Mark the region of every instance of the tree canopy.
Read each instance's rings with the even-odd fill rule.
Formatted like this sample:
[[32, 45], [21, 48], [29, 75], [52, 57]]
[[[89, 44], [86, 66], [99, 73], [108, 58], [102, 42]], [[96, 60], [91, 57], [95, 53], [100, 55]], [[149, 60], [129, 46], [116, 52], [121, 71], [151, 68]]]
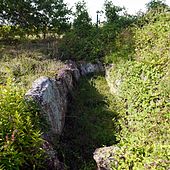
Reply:
[[7, 24], [13, 26], [18, 26], [28, 32], [31, 30], [31, 32], [38, 32], [38, 33], [42, 31], [45, 35], [47, 31], [54, 31], [57, 33], [59, 33], [65, 30], [68, 26], [69, 15], [71, 11], [63, 1], [64, 0], [16, 0], [15, 2], [12, 0], [0, 0], [0, 22], [2, 25]]
[[83, 36], [88, 36], [86, 35], [90, 32], [88, 32], [92, 26], [91, 18], [89, 16], [87, 9], [86, 3], [83, 1], [79, 1], [76, 5], [76, 12], [74, 14], [75, 18], [73, 22], [73, 26], [75, 30], [78, 34], [78, 35], [82, 37]]

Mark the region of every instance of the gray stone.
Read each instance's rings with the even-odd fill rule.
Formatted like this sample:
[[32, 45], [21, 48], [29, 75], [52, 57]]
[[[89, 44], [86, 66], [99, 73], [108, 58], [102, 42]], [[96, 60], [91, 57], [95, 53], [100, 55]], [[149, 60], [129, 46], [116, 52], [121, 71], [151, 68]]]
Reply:
[[50, 131], [54, 134], [59, 134], [61, 133], [64, 126], [65, 114], [67, 106], [67, 102], [64, 94], [63, 92], [64, 90], [65, 93], [66, 89], [63, 90], [58, 87], [58, 85], [55, 79], [51, 79], [46, 77], [40, 77], [40, 78], [36, 80], [33, 84], [31, 89], [26, 93], [26, 96], [32, 97], [34, 100], [34, 101], [38, 102], [41, 107], [41, 110], [47, 121], [50, 126]]
[[83, 63], [80, 64], [80, 69], [81, 75], [86, 75], [91, 73], [95, 73], [104, 71], [104, 69], [103, 65], [99, 62], [97, 64], [87, 63], [89, 64]]
[[29, 97], [33, 98], [36, 102], [38, 102], [41, 108], [41, 110], [47, 121], [50, 126], [50, 131], [54, 134], [61, 134], [62, 130], [64, 126], [65, 119], [65, 115], [67, 111], [67, 99], [68, 93], [72, 92], [74, 86], [80, 77], [80, 73], [81, 70], [83, 76], [90, 73], [95, 72], [103, 71], [103, 67], [101, 63], [95, 64], [88, 63], [88, 64], [85, 63], [82, 65], [80, 67], [80, 72], [79, 70], [77, 65], [76, 63], [72, 61], [68, 61], [66, 65], [60, 70], [55, 79], [50, 78], [46, 77], [41, 77], [34, 82], [31, 89], [26, 93], [26, 96]]
[[59, 160], [57, 156], [57, 152], [53, 149], [53, 147], [49, 142], [45, 141], [43, 145], [43, 149], [47, 152], [46, 153], [47, 158], [45, 162], [45, 168], [43, 169], [50, 170], [62, 170], [66, 169], [64, 164], [61, 162]]
[[112, 74], [112, 70], [114, 69], [114, 66], [111, 67], [106, 69], [106, 72], [105, 77], [108, 85], [110, 89], [110, 92], [115, 95], [119, 95], [120, 88], [122, 81], [122, 77], [121, 79], [122, 76], [121, 75], [119, 76], [120, 78], [115, 80], [115, 79]]
[[76, 81], [78, 81], [80, 77], [80, 72], [78, 68], [78, 64], [77, 66], [76, 62], [69, 60], [67, 63], [67, 68], [71, 71], [73, 76]]
[[111, 170], [113, 169], [112, 166], [113, 165], [117, 167], [118, 166], [118, 162], [114, 159], [114, 156], [115, 152], [120, 148], [113, 146], [109, 146], [111, 147], [105, 147], [96, 149], [94, 153], [93, 157], [97, 164], [97, 170]]
[[79, 79], [81, 75], [86, 75], [90, 73], [103, 71], [105, 69], [104, 68], [101, 63], [94, 64], [88, 63], [89, 64], [84, 63], [83, 65], [78, 65], [74, 62], [72, 61], [68, 61], [65, 66], [61, 69], [59, 71], [55, 78], [41, 77], [39, 79], [35, 80], [33, 84], [31, 89], [25, 94], [26, 98], [31, 98], [36, 102], [39, 104], [43, 117], [46, 119], [48, 126], [49, 124], [49, 129], [44, 132], [42, 136], [45, 140], [44, 146], [43, 146], [46, 152], [49, 157], [47, 160], [47, 164], [50, 170], [51, 169], [62, 170], [64, 169], [64, 165], [58, 160], [56, 151], [53, 148], [52, 142], [53, 143], [55, 143], [57, 138], [62, 132], [64, 126], [65, 120], [65, 115], [67, 111], [68, 99], [68, 94], [71, 93], [74, 87]]

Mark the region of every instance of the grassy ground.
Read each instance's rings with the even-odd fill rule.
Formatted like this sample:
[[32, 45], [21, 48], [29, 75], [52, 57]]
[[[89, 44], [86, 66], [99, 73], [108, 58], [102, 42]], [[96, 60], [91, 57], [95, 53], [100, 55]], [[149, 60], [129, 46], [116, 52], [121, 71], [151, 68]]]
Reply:
[[32, 82], [37, 78], [41, 76], [51, 76], [51, 77], [56, 74], [59, 69], [59, 68], [63, 67], [63, 63], [58, 60], [57, 55], [57, 44], [56, 40], [26, 40], [28, 41], [20, 42], [11, 42], [6, 43], [1, 41], [0, 44], [0, 66], [1, 64], [0, 71], [0, 83], [2, 84], [6, 82], [7, 77], [12, 76], [15, 80], [17, 83], [21, 83], [27, 88], [29, 88]]
[[116, 133], [116, 128], [112, 120], [114, 118], [116, 118], [116, 113], [114, 110], [114, 101], [113, 103], [114, 98], [109, 94], [109, 90], [104, 77], [102, 76], [92, 76], [94, 77], [82, 78], [77, 88], [78, 90], [74, 90], [73, 100], [70, 104], [69, 111], [66, 118], [66, 125], [60, 142], [60, 146], [61, 156], [66, 164], [69, 168], [67, 169], [74, 170], [95, 170], [96, 166], [93, 157], [93, 153], [97, 147], [108, 146], [116, 143], [115, 135]]

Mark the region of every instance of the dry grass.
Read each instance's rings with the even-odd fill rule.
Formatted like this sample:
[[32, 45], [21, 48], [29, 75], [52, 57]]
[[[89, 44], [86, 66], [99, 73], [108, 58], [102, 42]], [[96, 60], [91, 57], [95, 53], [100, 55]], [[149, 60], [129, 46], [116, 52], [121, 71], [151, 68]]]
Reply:
[[16, 82], [21, 83], [27, 88], [29, 88], [32, 82], [37, 78], [41, 76], [54, 76], [58, 71], [64, 64], [58, 59], [57, 46], [57, 41], [55, 40], [39, 40], [29, 41], [20, 43], [16, 42], [13, 44], [12, 42], [7, 44], [3, 42], [0, 43], [0, 66], [1, 64], [0, 71], [0, 83], [4, 83], [6, 82], [6, 78], [12, 75], [14, 78]]

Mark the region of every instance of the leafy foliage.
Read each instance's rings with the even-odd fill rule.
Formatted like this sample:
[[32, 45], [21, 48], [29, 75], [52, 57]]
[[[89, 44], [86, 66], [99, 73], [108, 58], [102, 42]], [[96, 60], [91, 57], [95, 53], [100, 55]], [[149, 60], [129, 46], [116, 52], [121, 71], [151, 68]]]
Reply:
[[[104, 60], [106, 64], [113, 63], [119, 63], [123, 60], [133, 60], [134, 58], [135, 49], [134, 48], [135, 44], [134, 39], [134, 29], [133, 27], [130, 27], [123, 29], [120, 33], [116, 34], [116, 38], [114, 44], [114, 48], [113, 46], [112, 49], [112, 53], [105, 56]], [[113, 44], [109, 44], [112, 45], [113, 45]]]
[[168, 9], [169, 8], [168, 5], [167, 5], [161, 0], [151, 0], [150, 2], [146, 4], [147, 10], [149, 11], [153, 11], [157, 10], [155, 11], [162, 9], [166, 9], [167, 8]]
[[107, 20], [108, 23], [112, 23], [117, 22], [118, 19], [119, 21], [119, 11], [120, 13], [123, 9], [123, 8], [116, 6], [111, 2], [113, 1], [108, 1], [106, 0], [104, 5], [105, 11], [105, 13]]
[[[115, 50], [114, 48], [117, 34], [124, 28], [128, 25], [130, 25], [133, 21], [134, 23], [134, 18], [124, 13], [124, 15], [120, 15], [117, 11], [122, 11], [122, 9], [116, 6], [114, 6], [111, 2], [109, 2], [105, 3], [105, 12], [108, 18], [110, 18], [104, 25], [100, 27], [96, 27], [96, 25], [92, 25], [91, 20], [88, 14], [85, 2], [83, 1], [78, 3], [77, 3], [74, 22], [73, 23], [73, 28], [67, 33], [65, 35], [61, 41], [61, 43], [59, 48], [61, 59], [66, 59], [85, 60], [87, 61], [92, 60], [90, 61], [101, 60], [105, 55], [109, 54]], [[113, 5], [111, 6], [110, 7], [110, 3]]]
[[170, 17], [169, 13], [156, 13], [156, 21], [146, 24], [140, 28], [136, 28], [134, 37], [136, 49], [135, 50], [135, 61], [129, 61], [118, 63], [112, 71], [112, 79], [121, 81], [118, 95], [119, 107], [121, 132], [118, 138], [120, 141], [119, 145], [120, 149], [116, 154], [115, 158], [118, 162], [118, 166], [113, 164], [113, 169], [131, 169], [135, 170], [140, 169], [156, 169], [161, 170], [169, 168], [170, 149], [169, 145], [170, 135], [169, 125], [170, 117], [170, 105], [169, 98], [170, 94], [169, 81], [170, 68], [169, 57], [169, 47], [170, 49], [168, 38], [170, 34]]
[[114, 28], [115, 24], [117, 28], [122, 29], [120, 28], [125, 28], [135, 21], [135, 17], [128, 14], [125, 8], [123, 7], [124, 8], [117, 6], [115, 6], [112, 1], [106, 0], [104, 4], [104, 10], [106, 17], [108, 25], [109, 24], [113, 26]]
[[51, 32], [60, 33], [64, 31], [69, 28], [68, 19], [69, 19], [68, 15], [69, 15], [71, 11], [67, 8], [67, 5], [62, 1], [64, 0], [31, 0], [19, 1], [19, 0], [14, 3], [13, 1], [7, 0], [1, 0], [0, 3], [0, 21], [2, 25], [7, 25], [14, 26], [11, 28], [18, 29], [19, 27], [20, 33], [28, 34], [33, 34], [37, 35], [43, 32], [44, 38], [49, 31]]
[[75, 18], [73, 22], [73, 26], [76, 33], [79, 38], [82, 38], [88, 36], [89, 31], [92, 27], [91, 18], [90, 19], [87, 9], [86, 4], [83, 0], [82, 2], [78, 2], [76, 5], [76, 11], [74, 15], [75, 15]]
[[37, 168], [37, 169], [41, 167], [44, 155], [44, 152], [42, 148], [43, 140], [41, 137], [39, 111], [36, 106], [33, 102], [24, 100], [23, 97], [25, 90], [21, 86], [17, 85], [9, 78], [6, 85], [1, 85], [0, 88], [0, 112], [1, 110], [0, 119], [0, 166], [4, 169], [12, 170], [13, 169], [19, 169], [24, 167], [27, 169], [32, 169]]

